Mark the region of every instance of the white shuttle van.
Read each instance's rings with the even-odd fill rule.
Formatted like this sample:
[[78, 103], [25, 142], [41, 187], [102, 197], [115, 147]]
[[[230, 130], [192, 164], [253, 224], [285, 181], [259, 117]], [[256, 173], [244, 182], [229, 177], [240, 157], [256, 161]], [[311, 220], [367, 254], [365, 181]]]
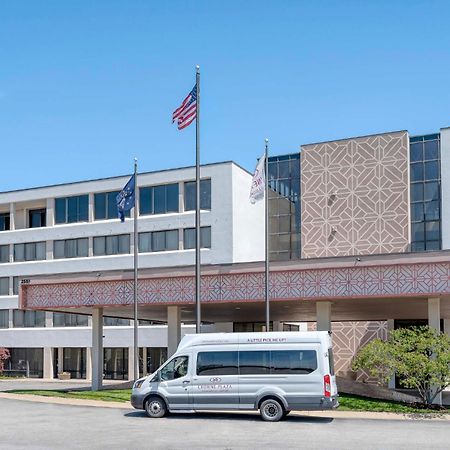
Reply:
[[267, 421], [277, 421], [284, 417], [292, 410], [316, 410], [338, 408], [338, 395], [334, 372], [331, 335], [327, 332], [313, 332], [218, 333], [186, 335], [181, 341], [175, 354], [154, 373], [135, 382], [130, 400], [135, 409], [144, 409], [149, 417], [162, 417], [168, 412], [190, 412], [210, 410], [260, 410], [261, 417]]

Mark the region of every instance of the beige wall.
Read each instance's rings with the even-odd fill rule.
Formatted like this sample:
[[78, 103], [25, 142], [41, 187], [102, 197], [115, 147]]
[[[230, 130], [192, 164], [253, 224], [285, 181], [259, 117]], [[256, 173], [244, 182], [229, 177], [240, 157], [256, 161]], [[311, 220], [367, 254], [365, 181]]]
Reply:
[[409, 242], [409, 139], [406, 131], [397, 132], [303, 146], [301, 153], [302, 233], [302, 258], [400, 252], [407, 251]]

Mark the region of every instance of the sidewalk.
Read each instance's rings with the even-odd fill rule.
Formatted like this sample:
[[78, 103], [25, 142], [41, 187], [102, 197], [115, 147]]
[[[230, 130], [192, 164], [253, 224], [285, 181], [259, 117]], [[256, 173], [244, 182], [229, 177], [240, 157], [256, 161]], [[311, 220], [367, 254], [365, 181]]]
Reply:
[[[355, 411], [293, 411], [290, 415], [298, 416], [324, 418], [337, 419], [387, 420], [415, 420], [438, 421], [450, 421], [450, 414], [438, 414], [434, 415], [422, 413], [414, 413], [410, 414]], [[134, 408], [128, 403], [68, 398], [48, 397], [25, 394], [16, 394], [0, 392], [0, 399], [9, 399], [23, 401], [29, 401], [43, 403], [64, 405], [77, 406], [85, 406], [105, 408], [114, 408], [126, 410], [134, 410]], [[208, 411], [208, 414], [259, 414], [255, 411]]]

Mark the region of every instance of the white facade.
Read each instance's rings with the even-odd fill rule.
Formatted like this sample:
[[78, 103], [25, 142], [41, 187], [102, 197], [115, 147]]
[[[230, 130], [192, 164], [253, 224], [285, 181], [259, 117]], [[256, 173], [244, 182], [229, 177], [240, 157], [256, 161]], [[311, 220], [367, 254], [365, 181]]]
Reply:
[[[440, 130], [441, 144], [441, 203], [442, 207], [441, 216], [441, 224], [450, 224], [450, 128], [444, 128]], [[450, 249], [450, 227], [446, 226], [442, 226], [442, 249]]]
[[[46, 313], [46, 328], [14, 328], [13, 312], [18, 306], [18, 297], [14, 291], [14, 285], [22, 278], [38, 276], [73, 274], [132, 271], [133, 265], [133, 220], [127, 218], [123, 224], [116, 218], [105, 220], [95, 220], [95, 193], [120, 191], [130, 176], [112, 178], [0, 193], [0, 214], [9, 212], [10, 230], [0, 231], [0, 246], [9, 250], [9, 262], [0, 263], [0, 279], [9, 279], [9, 291], [0, 296], [0, 313], [9, 310], [9, 328], [0, 329], [0, 346], [16, 348], [31, 348], [90, 347], [92, 343], [91, 327], [53, 327], [52, 313]], [[227, 264], [244, 261], [258, 261], [264, 259], [264, 202], [252, 206], [248, 200], [252, 175], [232, 162], [204, 165], [201, 169], [201, 179], [211, 179], [211, 208], [201, 211], [201, 226], [211, 228], [211, 247], [201, 249], [202, 265]], [[142, 174], [138, 174], [138, 187], [178, 184], [178, 212], [159, 214], [140, 215], [138, 223], [139, 232], [178, 230], [179, 249], [139, 253], [139, 269], [145, 269], [193, 265], [195, 261], [195, 249], [184, 249], [183, 229], [195, 227], [195, 214], [193, 210], [185, 211], [185, 183], [195, 179], [195, 168], [191, 167]], [[59, 224], [55, 223], [55, 199], [88, 194], [88, 221]], [[94, 238], [100, 236], [123, 235], [130, 234], [130, 253], [105, 256], [94, 256]], [[55, 241], [88, 238], [88, 256], [54, 259]], [[145, 326], [140, 328], [140, 347], [167, 347], [167, 326]], [[45, 242], [46, 260], [15, 262], [14, 244]], [[132, 327], [105, 327], [104, 347], [132, 347]], [[30, 228], [29, 210], [45, 208], [46, 226]]]

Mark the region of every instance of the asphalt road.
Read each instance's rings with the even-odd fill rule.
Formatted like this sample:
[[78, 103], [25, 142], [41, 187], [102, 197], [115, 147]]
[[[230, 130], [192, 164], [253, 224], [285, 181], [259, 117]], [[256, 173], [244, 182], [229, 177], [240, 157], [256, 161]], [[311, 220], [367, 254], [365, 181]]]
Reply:
[[120, 409], [47, 404], [16, 400], [0, 399], [0, 448], [5, 449], [101, 449], [213, 449], [263, 448], [344, 449], [448, 449], [450, 445], [449, 421], [406, 421], [327, 419], [290, 416], [283, 422], [273, 423], [262, 422], [259, 416], [251, 413], [233, 414], [214, 413], [206, 414], [173, 415], [162, 419], [148, 419], [143, 412]]

